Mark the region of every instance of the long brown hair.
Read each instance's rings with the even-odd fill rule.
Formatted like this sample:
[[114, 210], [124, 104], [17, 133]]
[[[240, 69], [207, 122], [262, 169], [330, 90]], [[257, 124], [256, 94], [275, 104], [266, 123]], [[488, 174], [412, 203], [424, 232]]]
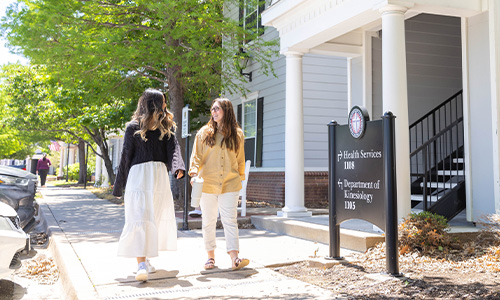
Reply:
[[207, 124], [208, 130], [206, 135], [202, 139], [204, 143], [211, 147], [215, 146], [215, 136], [218, 131], [222, 134], [223, 138], [221, 145], [225, 144], [228, 149], [238, 152], [239, 146], [239, 136], [238, 131], [241, 131], [236, 119], [231, 101], [225, 98], [217, 98], [212, 101], [211, 108], [217, 101], [223, 112], [223, 118], [221, 121], [221, 125], [218, 127], [215, 121], [212, 116]]
[[166, 134], [169, 138], [175, 132], [176, 124], [173, 120], [173, 114], [166, 109], [164, 111], [162, 107], [165, 100], [164, 94], [158, 90], [152, 89], [146, 89], [139, 98], [137, 108], [131, 120], [138, 122], [140, 129], [133, 134], [140, 134], [142, 140], [147, 141], [146, 135], [146, 131], [159, 129], [161, 133], [159, 140], [162, 140]]

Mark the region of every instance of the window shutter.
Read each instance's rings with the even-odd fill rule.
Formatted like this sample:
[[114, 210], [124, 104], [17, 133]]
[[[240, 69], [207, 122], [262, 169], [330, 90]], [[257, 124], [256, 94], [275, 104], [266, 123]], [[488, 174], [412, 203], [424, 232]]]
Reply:
[[263, 142], [263, 104], [264, 98], [258, 98], [257, 101], [257, 123], [256, 144], [256, 159], [255, 166], [258, 167], [262, 167]]
[[265, 34], [264, 33], [264, 26], [262, 24], [262, 17], [261, 15], [262, 13], [265, 9], [265, 1], [263, 0], [259, 3], [258, 14], [258, 25], [259, 35]]
[[237, 121], [240, 126], [241, 129], [242, 127], [242, 104], [239, 104], [237, 107]]

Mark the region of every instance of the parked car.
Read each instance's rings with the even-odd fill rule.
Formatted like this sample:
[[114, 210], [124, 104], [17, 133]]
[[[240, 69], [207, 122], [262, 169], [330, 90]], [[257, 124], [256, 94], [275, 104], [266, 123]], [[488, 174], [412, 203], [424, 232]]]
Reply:
[[9, 205], [16, 211], [20, 219], [20, 223], [21, 227], [25, 232], [29, 232], [36, 224], [36, 220], [35, 218], [38, 214], [38, 205], [35, 200], [35, 196], [37, 184], [37, 176], [29, 172], [15, 168], [4, 166], [0, 166], [0, 201]]
[[19, 258], [21, 253], [25, 248], [30, 249], [30, 241], [29, 237], [21, 228], [18, 215], [14, 209], [5, 203], [0, 202], [0, 279], [4, 278], [12, 273], [21, 267], [21, 262]]
[[11, 167], [19, 169], [26, 170], [26, 164], [21, 164], [19, 165], [12, 165], [8, 166]]

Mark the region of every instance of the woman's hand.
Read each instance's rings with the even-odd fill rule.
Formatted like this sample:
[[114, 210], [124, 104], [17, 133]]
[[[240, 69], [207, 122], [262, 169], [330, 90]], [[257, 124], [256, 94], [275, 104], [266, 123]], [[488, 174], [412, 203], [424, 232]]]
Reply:
[[190, 184], [193, 185], [194, 179], [196, 176], [197, 178], [197, 174], [192, 174], [190, 181]]
[[179, 179], [183, 177], [184, 175], [184, 171], [182, 170], [178, 170], [177, 175], [177, 177], [175, 178]]

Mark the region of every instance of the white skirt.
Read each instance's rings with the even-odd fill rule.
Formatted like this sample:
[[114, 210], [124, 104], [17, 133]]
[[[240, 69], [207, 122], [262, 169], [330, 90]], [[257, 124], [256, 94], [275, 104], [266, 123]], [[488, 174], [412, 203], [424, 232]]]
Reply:
[[124, 197], [125, 215], [125, 224], [119, 241], [118, 250], [118, 256], [129, 257], [154, 257], [158, 256], [158, 251], [173, 251], [177, 249], [177, 227], [175, 215], [173, 199], [170, 187], [168, 172], [166, 165], [162, 162], [148, 162], [132, 166], [128, 175]]

